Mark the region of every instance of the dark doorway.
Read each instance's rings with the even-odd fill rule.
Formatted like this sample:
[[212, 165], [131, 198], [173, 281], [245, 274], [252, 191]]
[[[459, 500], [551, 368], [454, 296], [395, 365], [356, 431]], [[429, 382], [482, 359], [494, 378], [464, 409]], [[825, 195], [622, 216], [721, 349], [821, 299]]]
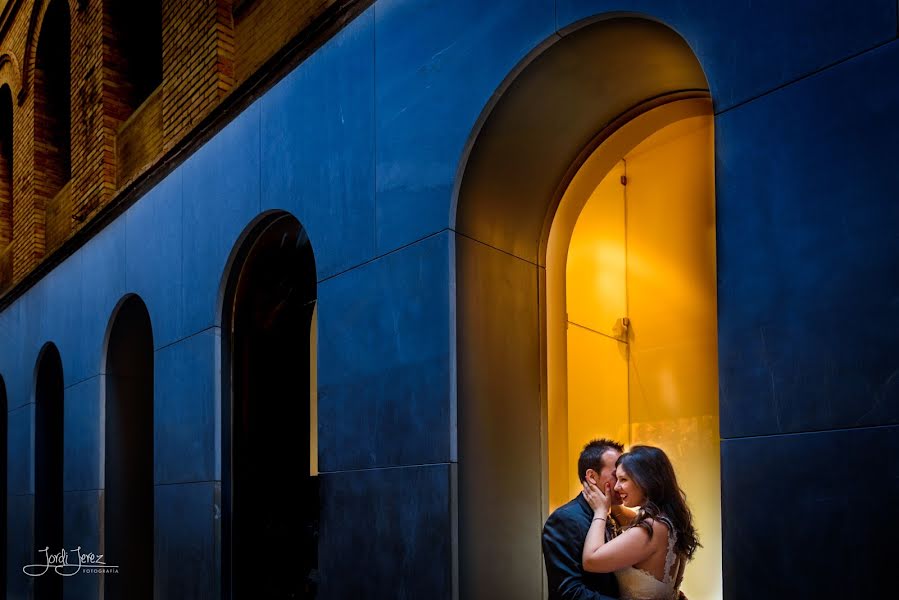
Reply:
[[129, 296], [123, 303], [114, 318], [107, 346], [105, 388], [106, 418], [104, 541], [104, 551], [110, 564], [119, 565], [119, 573], [104, 577], [103, 596], [106, 600], [151, 600], [153, 596], [154, 482], [153, 471], [153, 339], [149, 314], [142, 300], [136, 296]]
[[[36, 372], [35, 403], [35, 461], [34, 470], [35, 492], [35, 518], [34, 525], [35, 564], [46, 564], [48, 554], [58, 554], [63, 548], [62, 528], [63, 506], [63, 448], [64, 398], [63, 371], [59, 352], [54, 344], [49, 343], [41, 350]], [[34, 578], [35, 600], [57, 600], [62, 598], [62, 579], [51, 572], [46, 575]]]
[[[237, 599], [315, 598], [317, 576], [318, 483], [310, 468], [310, 399], [312, 351], [310, 347], [316, 297], [316, 282], [314, 258], [308, 238], [298, 221], [287, 214], [269, 216], [256, 228], [238, 254], [226, 289], [223, 317], [224, 370], [223, 417], [223, 476], [224, 480], [223, 563], [225, 597]], [[291, 568], [278, 568], [282, 556], [290, 556]]]

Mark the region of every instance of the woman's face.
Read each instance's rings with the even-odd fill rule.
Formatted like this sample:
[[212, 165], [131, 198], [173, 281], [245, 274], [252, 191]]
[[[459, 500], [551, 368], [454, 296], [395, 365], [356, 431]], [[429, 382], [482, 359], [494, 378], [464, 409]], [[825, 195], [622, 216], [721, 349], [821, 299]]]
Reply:
[[643, 506], [645, 502], [645, 495], [641, 488], [633, 481], [622, 465], [618, 465], [615, 473], [617, 480], [614, 488], [620, 497], [625, 507], [634, 507]]

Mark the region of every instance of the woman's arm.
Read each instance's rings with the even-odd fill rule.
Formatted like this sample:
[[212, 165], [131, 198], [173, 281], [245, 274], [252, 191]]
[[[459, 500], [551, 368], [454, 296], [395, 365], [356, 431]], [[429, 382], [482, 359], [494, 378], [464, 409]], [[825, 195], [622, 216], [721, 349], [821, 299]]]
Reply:
[[606, 573], [611, 572], [640, 563], [650, 557], [653, 551], [648, 533], [643, 527], [633, 527], [606, 543], [602, 533], [591, 538], [600, 521], [594, 521], [588, 534], [583, 551], [583, 567], [585, 571], [597, 573]]
[[652, 553], [649, 534], [641, 527], [631, 528], [609, 542], [605, 541], [605, 523], [611, 507], [611, 486], [606, 484], [605, 494], [595, 485], [588, 481], [584, 483], [584, 497], [594, 511], [594, 517], [585, 540], [582, 556], [582, 563], [585, 571], [601, 573], [610, 572], [636, 564], [648, 558]]

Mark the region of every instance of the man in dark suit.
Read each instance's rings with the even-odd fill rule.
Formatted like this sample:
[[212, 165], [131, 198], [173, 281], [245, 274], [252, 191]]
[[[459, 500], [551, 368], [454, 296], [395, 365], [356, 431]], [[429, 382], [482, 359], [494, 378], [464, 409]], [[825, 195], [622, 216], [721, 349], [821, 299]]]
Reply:
[[[582, 495], [578, 494], [575, 498], [552, 513], [544, 525], [542, 536], [542, 544], [549, 589], [549, 600], [611, 600], [618, 597], [618, 586], [614, 573], [597, 574], [584, 572], [582, 566], [583, 545], [594, 515], [593, 511]], [[622, 444], [606, 439], [593, 440], [585, 446], [578, 460], [578, 472], [581, 482], [588, 480], [603, 489], [607, 482], [614, 486], [615, 463], [623, 450]], [[606, 535], [609, 540], [617, 534], [618, 526], [613, 513], [606, 523]], [[612, 503], [619, 506], [620, 500], [616, 493]]]

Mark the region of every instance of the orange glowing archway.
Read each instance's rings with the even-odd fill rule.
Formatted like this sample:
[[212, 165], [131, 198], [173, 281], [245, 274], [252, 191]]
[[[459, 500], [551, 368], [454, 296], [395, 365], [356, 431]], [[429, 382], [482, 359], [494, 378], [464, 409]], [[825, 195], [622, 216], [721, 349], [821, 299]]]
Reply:
[[713, 132], [712, 104], [705, 98], [668, 103], [636, 117], [614, 132], [583, 164], [562, 199], [550, 235], [547, 250], [547, 324], [549, 509], [553, 509], [577, 494], [581, 486], [574, 468], [582, 446], [591, 439], [607, 436], [629, 445], [640, 443], [662, 447], [670, 457], [693, 510], [704, 546], [688, 569], [683, 588], [690, 598], [721, 598], [720, 441], [718, 423], [718, 397]]
[[[459, 596], [467, 598], [544, 598], [544, 570], [539, 536], [556, 490], [553, 474], [566, 467], [568, 451], [554, 453], [557, 403], [549, 401], [553, 391], [553, 353], [560, 350], [550, 331], [566, 324], [549, 304], [554, 276], [564, 289], [565, 269], [551, 269], [553, 229], [569, 210], [571, 231], [590, 194], [584, 194], [579, 204], [562, 202], [591, 156], [602, 156], [623, 136], [614, 136], [626, 123], [643, 124], [646, 133], [621, 144], [600, 176], [593, 178], [590, 193], [623, 156], [660, 127], [649, 118], [655, 108], [684, 99], [704, 98], [704, 115], [710, 112], [706, 79], [692, 50], [676, 32], [657, 21], [631, 16], [605, 15], [568, 29], [533, 52], [503, 83], [472, 133], [457, 179], [455, 221], [456, 240], [458, 451], [457, 509], [459, 538], [456, 547]], [[498, 578], [495, 565], [503, 564], [503, 576]]]

